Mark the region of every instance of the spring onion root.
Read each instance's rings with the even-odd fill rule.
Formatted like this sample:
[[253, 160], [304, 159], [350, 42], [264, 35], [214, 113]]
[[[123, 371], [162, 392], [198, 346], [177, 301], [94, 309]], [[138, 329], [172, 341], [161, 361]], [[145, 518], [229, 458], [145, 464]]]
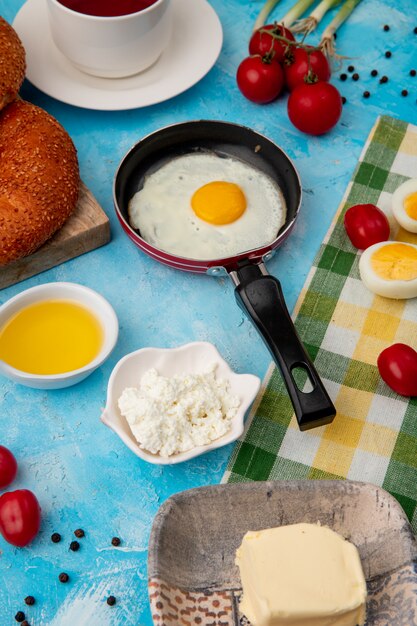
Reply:
[[337, 30], [350, 15], [361, 0], [345, 0], [345, 1], [334, 18], [324, 31], [320, 44], [321, 50], [329, 57], [337, 57], [334, 44], [334, 35]]
[[279, 20], [279, 23], [285, 27], [291, 29], [294, 23], [308, 10], [315, 0], [298, 0], [295, 4], [282, 19]]
[[317, 25], [320, 23], [324, 16], [330, 9], [339, 4], [342, 0], [322, 0], [317, 6], [310, 14], [308, 17], [302, 19], [297, 21], [292, 28], [293, 33], [303, 33], [307, 35], [311, 32], [316, 29]]

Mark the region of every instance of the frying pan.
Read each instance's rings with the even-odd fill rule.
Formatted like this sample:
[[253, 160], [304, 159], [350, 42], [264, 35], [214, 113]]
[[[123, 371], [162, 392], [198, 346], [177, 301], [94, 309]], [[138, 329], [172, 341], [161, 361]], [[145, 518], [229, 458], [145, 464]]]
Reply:
[[[288, 157], [274, 142], [246, 127], [225, 122], [204, 120], [181, 123], [163, 128], [141, 139], [123, 158], [116, 173], [114, 183], [114, 204], [121, 226], [132, 241], [145, 253], [160, 262], [178, 269], [212, 275], [229, 274], [234, 283], [237, 303], [250, 318], [265, 342], [281, 372], [293, 405], [299, 428], [304, 430], [330, 423], [337, 412], [297, 334], [287, 308], [279, 281], [268, 273], [265, 264], [277, 248], [289, 235], [296, 222], [301, 202], [301, 185], [296, 169]], [[255, 249], [219, 259], [207, 260], [183, 258], [168, 253], [145, 241], [137, 230], [130, 226], [128, 219], [128, 204], [133, 195], [142, 188], [145, 178], [170, 160], [178, 156], [198, 152], [216, 153], [219, 157], [231, 157], [245, 162], [269, 175], [280, 187], [287, 203], [287, 219], [272, 243]], [[300, 383], [299, 371], [307, 382], [304, 386]]]

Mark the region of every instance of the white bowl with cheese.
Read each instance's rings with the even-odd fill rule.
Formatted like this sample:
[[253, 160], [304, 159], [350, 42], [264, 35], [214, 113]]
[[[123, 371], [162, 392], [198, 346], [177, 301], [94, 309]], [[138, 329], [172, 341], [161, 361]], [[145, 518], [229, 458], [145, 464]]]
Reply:
[[[233, 371], [219, 353], [214, 345], [208, 342], [194, 342], [175, 348], [144, 348], [128, 354], [117, 363], [109, 379], [106, 406], [101, 415], [101, 421], [115, 432], [134, 454], [146, 461], [154, 464], [169, 465], [182, 462], [235, 441], [242, 435], [244, 428], [244, 417], [255, 398], [260, 387], [260, 378], [251, 374], [238, 374]], [[131, 426], [119, 406], [119, 400], [126, 390], [138, 389], [142, 377], [149, 377], [149, 370], [156, 370], [159, 375], [168, 379], [186, 374], [193, 378], [195, 385], [196, 377], [203, 376], [210, 364], [214, 364], [216, 380], [227, 387], [231, 395], [239, 400], [235, 413], [228, 423], [228, 431], [204, 445], [196, 445], [187, 450], [167, 455], [151, 452], [134, 436]]]

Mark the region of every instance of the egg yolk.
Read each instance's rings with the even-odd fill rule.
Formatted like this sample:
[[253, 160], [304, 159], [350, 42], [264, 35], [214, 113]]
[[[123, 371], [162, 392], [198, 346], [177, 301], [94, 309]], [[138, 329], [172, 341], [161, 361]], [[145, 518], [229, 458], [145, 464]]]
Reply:
[[409, 217], [415, 220], [417, 220], [417, 192], [414, 192], [406, 197], [404, 203], [404, 208]]
[[377, 275], [382, 278], [388, 280], [412, 280], [417, 278], [417, 249], [402, 243], [387, 245], [379, 248], [372, 254], [371, 261], [372, 268]]
[[241, 188], [234, 183], [219, 181], [213, 181], [199, 188], [193, 195], [191, 201], [191, 205], [194, 212], [199, 218], [209, 223], [216, 225], [222, 225], [231, 223], [240, 218], [246, 209], [247, 204], [245, 196]]

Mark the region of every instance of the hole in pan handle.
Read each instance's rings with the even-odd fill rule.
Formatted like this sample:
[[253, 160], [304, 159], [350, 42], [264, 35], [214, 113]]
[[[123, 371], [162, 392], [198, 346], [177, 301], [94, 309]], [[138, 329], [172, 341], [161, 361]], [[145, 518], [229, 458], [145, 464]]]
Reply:
[[[299, 338], [287, 308], [279, 281], [268, 273], [264, 265], [245, 262], [238, 269], [232, 272], [231, 276], [236, 285], [235, 292], [237, 303], [252, 321], [266, 344], [281, 372], [294, 408], [300, 430], [305, 430], [331, 423], [337, 412], [313, 364]], [[300, 368], [306, 372], [309, 391], [302, 391], [293, 376], [293, 371]]]

